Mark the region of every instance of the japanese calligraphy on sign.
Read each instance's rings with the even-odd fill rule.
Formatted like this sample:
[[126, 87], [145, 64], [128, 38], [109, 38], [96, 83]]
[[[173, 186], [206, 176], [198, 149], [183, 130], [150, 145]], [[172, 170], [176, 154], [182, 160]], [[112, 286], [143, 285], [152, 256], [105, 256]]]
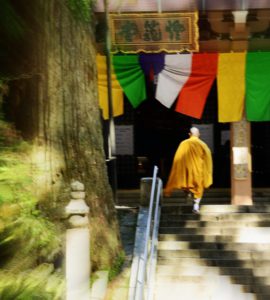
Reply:
[[112, 52], [136, 53], [141, 52], [159, 52], [163, 51], [173, 53], [185, 50], [193, 52], [198, 51], [198, 27], [197, 23], [198, 17], [196, 12], [190, 12], [188, 13], [169, 13], [159, 14], [155, 13], [133, 14], [110, 14], [110, 25], [112, 36]]

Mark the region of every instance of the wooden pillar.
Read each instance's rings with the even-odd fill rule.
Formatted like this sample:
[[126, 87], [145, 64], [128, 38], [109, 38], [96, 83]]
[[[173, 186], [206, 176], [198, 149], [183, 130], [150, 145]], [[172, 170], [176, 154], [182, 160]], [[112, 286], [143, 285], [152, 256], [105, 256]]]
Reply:
[[[231, 123], [231, 200], [232, 204], [241, 205], [252, 205], [252, 187], [251, 168], [250, 135], [250, 123], [243, 117], [240, 122]], [[248, 41], [249, 29], [246, 23], [247, 11], [233, 11], [234, 19], [234, 27], [230, 30], [232, 41], [231, 49], [236, 52], [243, 51], [247, 51], [248, 47]]]
[[252, 205], [252, 191], [251, 168], [250, 139], [250, 123], [243, 118], [240, 122], [231, 123], [231, 200], [232, 204], [241, 205]]

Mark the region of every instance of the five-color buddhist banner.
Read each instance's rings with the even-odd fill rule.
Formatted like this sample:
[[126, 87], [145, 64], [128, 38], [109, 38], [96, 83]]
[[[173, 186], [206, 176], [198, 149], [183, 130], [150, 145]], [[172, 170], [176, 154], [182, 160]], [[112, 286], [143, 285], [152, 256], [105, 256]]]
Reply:
[[[173, 109], [177, 112], [196, 118], [201, 119], [207, 99], [213, 83], [217, 79], [218, 122], [235, 122], [240, 121], [245, 113], [247, 121], [270, 121], [270, 52], [253, 52], [251, 53], [199, 53], [177, 54], [153, 54], [113, 55], [113, 71], [117, 80], [123, 91], [134, 108], [138, 107], [143, 101], [147, 99], [146, 84], [146, 78], [155, 79], [155, 96], [156, 100], [169, 109]], [[116, 107], [114, 111], [119, 111]]]

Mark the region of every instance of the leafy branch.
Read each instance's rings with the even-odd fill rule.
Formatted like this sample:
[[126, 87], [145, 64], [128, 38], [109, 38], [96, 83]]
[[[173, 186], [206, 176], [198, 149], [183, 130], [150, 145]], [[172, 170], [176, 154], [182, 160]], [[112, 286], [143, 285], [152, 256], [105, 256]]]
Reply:
[[66, 0], [69, 8], [73, 14], [75, 18], [82, 21], [87, 22], [87, 23], [91, 21], [91, 17], [94, 0]]

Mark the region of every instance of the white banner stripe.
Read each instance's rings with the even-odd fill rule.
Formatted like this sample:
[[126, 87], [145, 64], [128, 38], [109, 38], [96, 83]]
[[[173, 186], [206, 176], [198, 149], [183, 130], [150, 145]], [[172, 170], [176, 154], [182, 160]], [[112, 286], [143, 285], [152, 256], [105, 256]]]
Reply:
[[188, 79], [190, 75], [192, 66], [192, 53], [190, 54], [181, 54], [165, 55], [165, 65], [163, 70], [159, 73], [158, 77], [156, 93], [156, 99], [162, 103], [165, 106], [169, 108], [173, 105], [179, 93]]

